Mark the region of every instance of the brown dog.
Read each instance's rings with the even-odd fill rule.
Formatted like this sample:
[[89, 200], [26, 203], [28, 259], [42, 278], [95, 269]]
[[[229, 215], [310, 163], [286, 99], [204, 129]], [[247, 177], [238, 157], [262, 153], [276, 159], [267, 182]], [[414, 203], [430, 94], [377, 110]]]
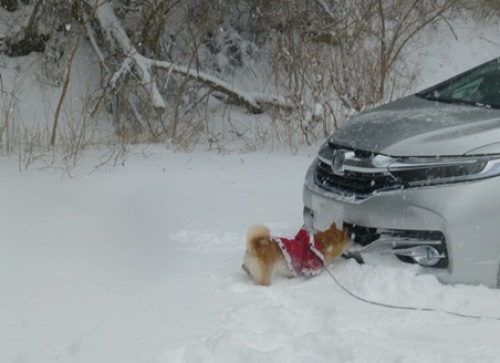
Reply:
[[348, 246], [350, 242], [349, 234], [347, 229], [341, 230], [337, 229], [334, 222], [326, 231], [313, 234], [302, 228], [293, 239], [271, 237], [269, 229], [265, 226], [261, 225], [252, 226], [247, 232], [247, 249], [245, 253], [242, 268], [249, 275], [260, 285], [269, 286], [276, 271], [287, 277], [292, 277], [300, 275], [312, 276], [318, 274], [322, 271], [323, 266], [342, 254]]

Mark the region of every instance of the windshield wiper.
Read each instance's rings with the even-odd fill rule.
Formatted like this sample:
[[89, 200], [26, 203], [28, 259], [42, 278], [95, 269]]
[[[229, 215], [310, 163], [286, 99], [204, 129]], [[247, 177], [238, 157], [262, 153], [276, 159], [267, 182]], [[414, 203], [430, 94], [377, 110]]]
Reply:
[[462, 99], [444, 98], [446, 97], [435, 96], [423, 94], [417, 94], [415, 95], [419, 97], [429, 101], [434, 101], [444, 103], [462, 105], [480, 107], [485, 108], [500, 109], [500, 105], [483, 103], [481, 102], [473, 101]]

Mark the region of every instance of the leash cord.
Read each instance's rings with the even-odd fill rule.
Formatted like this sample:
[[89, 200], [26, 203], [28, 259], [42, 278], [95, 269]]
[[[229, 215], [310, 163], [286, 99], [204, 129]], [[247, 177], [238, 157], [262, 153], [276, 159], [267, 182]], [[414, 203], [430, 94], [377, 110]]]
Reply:
[[500, 321], [500, 317], [488, 316], [484, 316], [465, 314], [441, 309], [427, 308], [423, 308], [408, 306], [404, 306], [388, 304], [366, 299], [352, 292], [343, 285], [339, 281], [330, 270], [323, 266], [324, 269], [334, 281], [342, 290], [355, 299], [365, 303], [377, 306], [391, 309], [404, 310], [416, 311], [433, 312], [439, 312], [455, 316], [462, 318], [475, 319], [479, 320], [483, 319], [490, 320]]

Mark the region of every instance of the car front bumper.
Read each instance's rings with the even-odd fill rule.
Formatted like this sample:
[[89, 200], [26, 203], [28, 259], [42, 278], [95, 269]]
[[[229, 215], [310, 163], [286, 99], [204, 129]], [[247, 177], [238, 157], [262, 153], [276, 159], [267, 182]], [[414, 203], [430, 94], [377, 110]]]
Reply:
[[[446, 263], [436, 267], [422, 267], [423, 271], [435, 274], [439, 280], [446, 283], [483, 284], [490, 287], [497, 287], [497, 280], [500, 256], [500, 199], [496, 196], [500, 188], [500, 184], [497, 178], [485, 179], [468, 183], [450, 184], [430, 187], [412, 188], [378, 192], [361, 199], [341, 196], [321, 188], [314, 184], [314, 169], [317, 162], [313, 162], [307, 173], [303, 190], [304, 218], [305, 225], [312, 230], [321, 230], [333, 222], [346, 224], [357, 230], [370, 230], [374, 240], [364, 242], [373, 243], [378, 239], [389, 250], [394, 251], [408, 245], [428, 245], [430, 240], [435, 241], [435, 236], [440, 236], [446, 255]], [[434, 237], [430, 238], [418, 238], [425, 235]], [[360, 236], [353, 238], [358, 241]]]

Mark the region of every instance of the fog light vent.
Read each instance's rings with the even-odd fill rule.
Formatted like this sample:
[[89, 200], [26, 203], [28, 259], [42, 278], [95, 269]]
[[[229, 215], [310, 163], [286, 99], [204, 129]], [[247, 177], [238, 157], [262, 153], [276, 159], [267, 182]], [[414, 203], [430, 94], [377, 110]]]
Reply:
[[398, 249], [394, 250], [394, 253], [399, 256], [409, 257], [419, 264], [427, 267], [436, 265], [441, 259], [446, 258], [445, 254], [440, 252], [435, 248], [431, 246], [416, 246], [402, 249]]

